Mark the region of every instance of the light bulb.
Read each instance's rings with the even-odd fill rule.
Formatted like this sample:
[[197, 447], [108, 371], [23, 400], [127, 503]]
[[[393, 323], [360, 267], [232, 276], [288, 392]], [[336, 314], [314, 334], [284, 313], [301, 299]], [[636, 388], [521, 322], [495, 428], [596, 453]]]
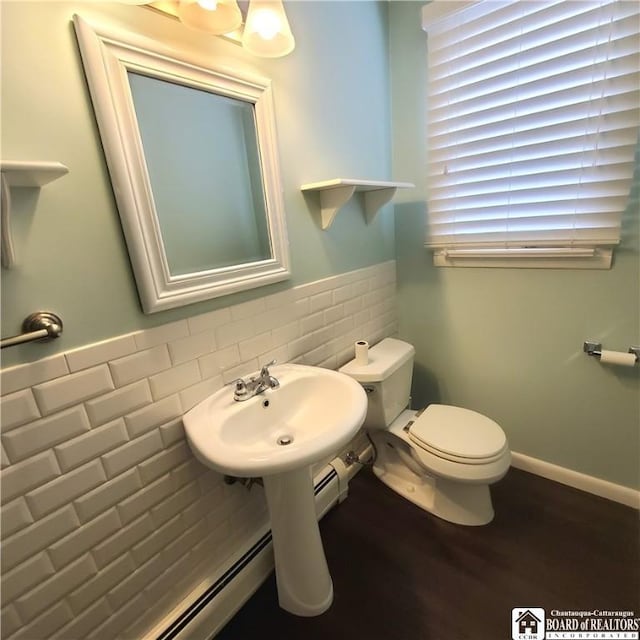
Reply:
[[272, 40], [279, 31], [281, 25], [277, 15], [272, 12], [267, 10], [263, 10], [256, 14], [255, 31], [263, 38], [267, 40]]
[[198, 5], [204, 9], [210, 11], [215, 11], [217, 8], [218, 3], [217, 0], [198, 0]]

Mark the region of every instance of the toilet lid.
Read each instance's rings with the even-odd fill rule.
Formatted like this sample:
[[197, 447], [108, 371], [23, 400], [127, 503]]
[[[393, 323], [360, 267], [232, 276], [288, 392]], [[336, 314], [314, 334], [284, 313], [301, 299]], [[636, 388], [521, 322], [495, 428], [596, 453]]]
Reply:
[[438, 455], [447, 458], [485, 459], [494, 457], [502, 453], [506, 447], [506, 436], [499, 425], [487, 417], [474, 411], [451, 406], [434, 404], [428, 407], [416, 420], [410, 428], [409, 433], [412, 439], [418, 444]]

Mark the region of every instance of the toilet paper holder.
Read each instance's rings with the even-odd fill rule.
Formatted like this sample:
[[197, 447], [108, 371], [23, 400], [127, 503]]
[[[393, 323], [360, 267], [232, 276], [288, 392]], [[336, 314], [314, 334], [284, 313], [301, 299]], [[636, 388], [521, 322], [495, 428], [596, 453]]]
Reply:
[[[588, 354], [586, 355], [600, 357], [602, 353], [602, 344], [594, 341], [585, 341], [583, 344], [583, 351]], [[640, 346], [629, 346], [628, 353], [634, 354], [636, 359], [636, 365], [640, 360]]]

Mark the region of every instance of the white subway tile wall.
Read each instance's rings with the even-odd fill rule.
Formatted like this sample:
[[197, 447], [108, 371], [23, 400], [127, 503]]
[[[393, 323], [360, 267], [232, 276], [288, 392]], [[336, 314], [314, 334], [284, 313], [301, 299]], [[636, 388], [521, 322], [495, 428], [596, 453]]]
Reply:
[[185, 439], [181, 416], [198, 402], [238, 376], [249, 374], [271, 359], [296, 362], [336, 369], [352, 357], [354, 340], [365, 339], [373, 343], [396, 332], [394, 260], [151, 329], [119, 337], [27, 364], [0, 372], [2, 444], [2, 638], [8, 640], [47, 638], [114, 640], [151, 627], [206, 576], [212, 574], [269, 519], [261, 487], [226, 486], [222, 477], [195, 460]]

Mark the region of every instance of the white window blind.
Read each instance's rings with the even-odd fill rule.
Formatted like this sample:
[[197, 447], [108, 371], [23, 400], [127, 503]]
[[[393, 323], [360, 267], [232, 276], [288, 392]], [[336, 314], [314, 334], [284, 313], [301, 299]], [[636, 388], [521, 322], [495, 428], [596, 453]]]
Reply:
[[436, 1], [424, 8], [422, 25], [428, 33], [428, 72], [429, 202], [426, 246], [435, 249], [435, 264], [456, 264], [456, 260], [479, 258], [552, 258], [604, 256], [610, 264], [610, 247], [620, 242], [621, 216], [629, 202], [640, 116], [639, 1], [531, 1], [513, 0], [464, 3], [463, 9], [433, 19], [435, 15], [458, 3]]

